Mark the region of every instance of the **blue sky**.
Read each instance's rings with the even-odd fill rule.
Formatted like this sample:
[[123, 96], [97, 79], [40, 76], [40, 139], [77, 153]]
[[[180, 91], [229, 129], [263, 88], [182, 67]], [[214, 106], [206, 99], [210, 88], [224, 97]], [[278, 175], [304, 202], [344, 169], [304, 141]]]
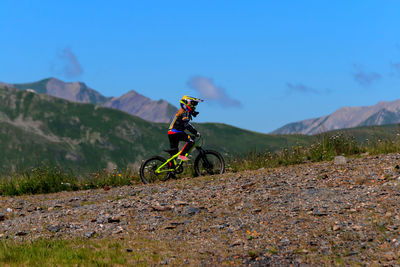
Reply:
[[199, 107], [200, 114], [195, 121], [200, 122], [220, 122], [255, 131], [267, 133], [287, 123], [328, 114], [343, 106], [373, 105], [378, 102], [399, 99], [400, 65], [400, 1], [373, 1], [367, 0], [339, 1], [234, 1], [80, 1], [76, 0], [62, 1], [26, 1], [0, 0], [0, 81], [12, 83], [32, 82], [49, 77], [56, 77], [66, 81], [82, 81], [92, 88], [107, 96], [119, 96], [132, 89], [153, 99], [165, 99], [176, 106], [182, 95], [204, 96], [208, 100]]

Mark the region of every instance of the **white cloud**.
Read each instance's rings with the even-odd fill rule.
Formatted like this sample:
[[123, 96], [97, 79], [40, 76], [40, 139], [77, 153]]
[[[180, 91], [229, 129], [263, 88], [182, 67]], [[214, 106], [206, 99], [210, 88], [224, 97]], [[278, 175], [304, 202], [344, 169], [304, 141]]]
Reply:
[[206, 77], [200, 76], [194, 76], [189, 79], [188, 84], [189, 88], [196, 90], [200, 94], [200, 98], [204, 98], [205, 100], [214, 101], [218, 103], [223, 106], [236, 107], [241, 107], [241, 103], [239, 101], [228, 96], [224, 88], [215, 85], [212, 79]]

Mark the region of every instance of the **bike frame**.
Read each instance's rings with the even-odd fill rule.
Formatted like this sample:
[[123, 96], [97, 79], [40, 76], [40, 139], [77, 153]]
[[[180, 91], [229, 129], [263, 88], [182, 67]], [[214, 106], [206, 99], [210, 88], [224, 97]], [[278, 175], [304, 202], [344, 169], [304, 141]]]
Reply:
[[[183, 150], [183, 147], [179, 152], [171, 157], [164, 163], [158, 167], [155, 171], [156, 174], [159, 174], [165, 172], [170, 172], [174, 171], [178, 168], [183, 164], [183, 161], [181, 159], [177, 165], [177, 161], [175, 160], [180, 154]], [[175, 165], [175, 168], [171, 169], [163, 170], [160, 169], [162, 168], [172, 161], [173, 161]], [[185, 156], [189, 155], [195, 148], [199, 150], [200, 147], [196, 141], [193, 146], [188, 152]]]

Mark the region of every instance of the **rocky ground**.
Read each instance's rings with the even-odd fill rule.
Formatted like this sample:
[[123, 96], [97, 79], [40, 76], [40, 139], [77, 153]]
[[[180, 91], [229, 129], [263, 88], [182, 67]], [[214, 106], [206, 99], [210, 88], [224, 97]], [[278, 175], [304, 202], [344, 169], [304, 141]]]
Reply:
[[[178, 262], [193, 265], [243, 265], [254, 266], [277, 265], [372, 265], [400, 266], [400, 154], [379, 155], [350, 159], [345, 163], [326, 162], [227, 174], [209, 177], [190, 178], [170, 181], [158, 184], [40, 195], [16, 197], [0, 197], [0, 239], [32, 240], [44, 237], [97, 239], [114, 238], [120, 240], [129, 240], [159, 242], [163, 245], [164, 256], [158, 264], [174, 264]], [[136, 247], [129, 247], [128, 252]]]

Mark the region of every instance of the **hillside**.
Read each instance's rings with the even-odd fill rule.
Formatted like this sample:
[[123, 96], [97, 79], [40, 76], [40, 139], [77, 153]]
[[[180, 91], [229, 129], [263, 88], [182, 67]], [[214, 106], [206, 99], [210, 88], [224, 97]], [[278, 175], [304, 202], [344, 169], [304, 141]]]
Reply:
[[304, 134], [311, 135], [333, 130], [363, 126], [372, 126], [390, 124], [396, 124], [400, 122], [400, 100], [388, 102], [380, 102], [374, 106], [356, 107], [345, 107], [340, 109], [329, 115], [318, 118], [310, 119], [298, 122], [290, 123], [274, 131], [273, 134]]
[[[162, 149], [170, 147], [166, 133], [167, 124], [159, 123], [152, 123], [118, 110], [101, 107], [91, 104], [75, 103], [46, 95], [10, 89], [0, 88], [0, 150], [2, 154], [0, 160], [1, 172], [6, 172], [12, 170], [22, 170], [36, 166], [43, 161], [71, 169], [79, 173], [94, 171], [105, 168], [136, 168], [145, 157], [155, 154], [165, 154]], [[237, 155], [255, 149], [262, 151], [266, 149], [275, 150], [285, 145], [289, 146], [299, 142], [307, 142], [311, 139], [307, 137], [285, 136], [273, 136], [256, 133], [221, 124], [210, 124], [198, 124], [198, 129], [202, 132], [205, 147], [214, 148], [228, 156]]]
[[74, 102], [87, 103], [113, 108], [124, 111], [130, 114], [152, 122], [168, 122], [177, 110], [177, 108], [164, 100], [154, 101], [136, 92], [132, 91], [120, 97], [106, 97], [102, 95], [97, 91], [89, 87], [85, 83], [79, 82], [65, 82], [55, 78], [48, 78], [36, 82], [20, 84], [2, 84], [21, 90], [26, 90], [30, 89], [42, 94], [46, 94]]
[[[0, 248], [0, 263], [63, 265], [113, 264], [120, 265], [164, 265], [215, 266], [227, 265], [240, 266], [330, 266], [334, 265], [353, 266], [396, 266], [400, 264], [399, 246], [400, 212], [398, 208], [400, 183], [399, 177], [398, 154], [349, 159], [344, 165], [336, 165], [332, 162], [315, 163], [205, 177], [174, 180], [159, 184], [127, 186], [108, 190], [93, 190], [21, 197], [0, 197]], [[47, 244], [42, 241], [30, 242], [44, 238], [50, 238]], [[46, 252], [46, 259], [39, 256]], [[8, 240], [22, 241], [16, 243]]]

